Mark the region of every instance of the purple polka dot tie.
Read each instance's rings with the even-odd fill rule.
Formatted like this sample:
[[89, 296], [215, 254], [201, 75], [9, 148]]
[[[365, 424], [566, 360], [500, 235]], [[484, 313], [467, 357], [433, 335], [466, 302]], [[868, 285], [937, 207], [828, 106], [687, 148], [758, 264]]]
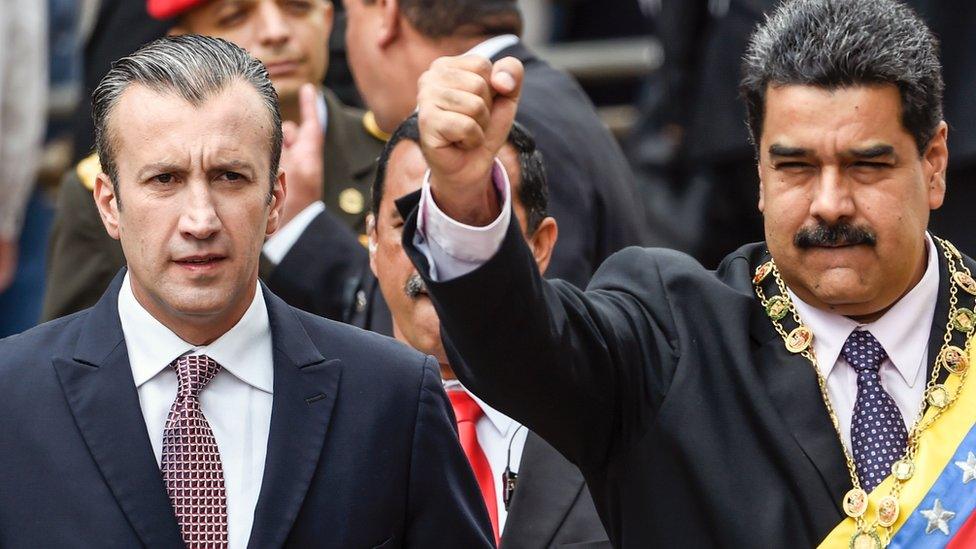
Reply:
[[181, 356], [171, 364], [178, 376], [178, 391], [165, 425], [161, 465], [164, 481], [187, 549], [214, 549], [227, 547], [227, 509], [224, 479], [218, 448], [211, 428], [200, 408], [199, 394], [220, 370], [220, 365], [205, 355]]
[[880, 365], [887, 359], [887, 353], [873, 335], [867, 331], [854, 331], [845, 342], [842, 351], [844, 358], [857, 373], [857, 396], [852, 418], [851, 439], [852, 450], [859, 480], [863, 489], [870, 492], [890, 474], [893, 463], [903, 456], [907, 443], [907, 433], [902, 416], [893, 399], [882, 387], [879, 372]]

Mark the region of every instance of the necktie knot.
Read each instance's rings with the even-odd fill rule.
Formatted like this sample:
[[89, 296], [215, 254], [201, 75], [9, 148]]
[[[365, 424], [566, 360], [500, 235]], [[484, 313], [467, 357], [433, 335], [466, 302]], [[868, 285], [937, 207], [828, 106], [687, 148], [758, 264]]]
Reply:
[[465, 422], [475, 423], [485, 414], [480, 406], [466, 391], [460, 390], [453, 390], [448, 392], [449, 397], [458, 423]]
[[881, 365], [888, 356], [886, 351], [870, 332], [862, 330], [858, 330], [851, 333], [847, 339], [842, 349], [842, 354], [847, 362], [860, 374], [871, 372], [877, 373]]
[[171, 365], [177, 373], [178, 385], [178, 396], [183, 397], [198, 398], [201, 391], [215, 376], [220, 369], [220, 365], [211, 358], [205, 355], [185, 355], [175, 359]]

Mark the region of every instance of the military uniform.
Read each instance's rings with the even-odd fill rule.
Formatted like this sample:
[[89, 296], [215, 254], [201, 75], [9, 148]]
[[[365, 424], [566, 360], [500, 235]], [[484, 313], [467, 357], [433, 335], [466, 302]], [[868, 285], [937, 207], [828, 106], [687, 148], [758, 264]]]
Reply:
[[[339, 319], [352, 298], [353, 288], [366, 260], [365, 249], [360, 245], [365, 239], [365, 218], [370, 206], [369, 197], [375, 162], [383, 146], [382, 135], [374, 129], [368, 130], [363, 111], [344, 106], [329, 90], [323, 90], [328, 115], [325, 133], [323, 197], [327, 210], [312, 222], [279, 265], [263, 260], [260, 274], [272, 290], [292, 305], [323, 316]], [[59, 193], [58, 210], [50, 237], [43, 319], [48, 320], [78, 311], [93, 305], [107, 288], [115, 274], [125, 263], [120, 244], [106, 233], [92, 197], [95, 179], [100, 171], [97, 156], [91, 155], [64, 176]], [[310, 255], [320, 256], [313, 271], [308, 268]]]

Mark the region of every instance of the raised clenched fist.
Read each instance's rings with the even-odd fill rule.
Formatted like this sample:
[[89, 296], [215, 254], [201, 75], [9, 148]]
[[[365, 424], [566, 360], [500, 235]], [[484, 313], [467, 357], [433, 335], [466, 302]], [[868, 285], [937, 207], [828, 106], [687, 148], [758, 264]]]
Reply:
[[431, 185], [435, 201], [446, 214], [460, 222], [472, 225], [486, 225], [497, 216], [499, 207], [490, 179], [493, 161], [506, 139], [514, 121], [524, 72], [521, 62], [513, 58], [505, 58], [493, 64], [481, 56], [466, 55], [458, 57], [444, 57], [435, 61], [419, 80], [418, 107], [421, 147], [431, 172]]

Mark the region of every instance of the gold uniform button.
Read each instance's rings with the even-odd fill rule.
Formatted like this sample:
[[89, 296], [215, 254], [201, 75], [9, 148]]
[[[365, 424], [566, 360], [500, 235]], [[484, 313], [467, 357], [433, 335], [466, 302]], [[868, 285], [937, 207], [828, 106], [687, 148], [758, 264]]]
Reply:
[[341, 210], [348, 214], [356, 215], [362, 213], [365, 207], [365, 200], [363, 194], [358, 190], [354, 188], [347, 188], [340, 192], [338, 199], [338, 204]]

